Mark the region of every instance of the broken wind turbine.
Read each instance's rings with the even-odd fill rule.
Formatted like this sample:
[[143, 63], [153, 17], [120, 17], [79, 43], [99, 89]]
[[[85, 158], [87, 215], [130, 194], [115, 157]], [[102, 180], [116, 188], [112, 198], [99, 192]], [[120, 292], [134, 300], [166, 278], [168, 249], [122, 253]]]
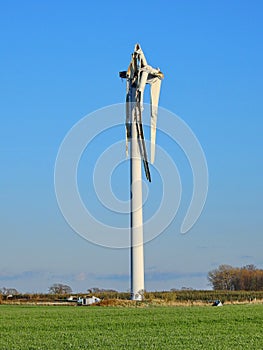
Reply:
[[141, 161], [142, 160], [146, 177], [149, 182], [151, 182], [151, 177], [144, 136], [142, 120], [143, 102], [144, 92], [146, 84], [150, 84], [151, 128], [151, 163], [154, 163], [155, 153], [156, 129], [159, 97], [161, 85], [161, 81], [164, 76], [160, 70], [154, 68], [149, 65], [139, 44], [136, 43], [128, 69], [119, 73], [120, 77], [126, 79], [126, 155], [130, 151], [130, 181], [131, 203], [131, 210], [130, 214], [131, 220], [131, 300], [142, 300], [144, 289], [144, 265], [143, 242], [143, 223], [142, 200], [142, 184]]

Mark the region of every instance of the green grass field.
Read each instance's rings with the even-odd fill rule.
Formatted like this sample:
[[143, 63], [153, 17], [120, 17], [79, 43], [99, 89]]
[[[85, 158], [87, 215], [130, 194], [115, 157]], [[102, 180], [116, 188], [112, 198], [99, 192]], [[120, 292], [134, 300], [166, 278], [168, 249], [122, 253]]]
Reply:
[[225, 350], [236, 349], [263, 350], [263, 345], [262, 331], [263, 327], [263, 305], [227, 305], [219, 308], [206, 306], [180, 307], [159, 307], [137, 308], [103, 307], [31, 306], [0, 305], [0, 349], [14, 350], [18, 349], [22, 350], [41, 349], [45, 350], [74, 349], [169, 349], [175, 350], [200, 349], [216, 349]]

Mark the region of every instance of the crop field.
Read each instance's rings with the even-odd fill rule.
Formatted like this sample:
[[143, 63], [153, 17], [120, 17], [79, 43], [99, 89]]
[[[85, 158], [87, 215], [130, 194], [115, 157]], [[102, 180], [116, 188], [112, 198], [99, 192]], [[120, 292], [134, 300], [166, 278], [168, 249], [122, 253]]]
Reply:
[[263, 305], [226, 305], [222, 307], [199, 306], [153, 307], [100, 307], [96, 306], [88, 307], [56, 306], [0, 305], [0, 349], [15, 350], [26, 350], [41, 349], [45, 350], [74, 349], [169, 349], [175, 350], [202, 349], [216, 349], [220, 350], [241, 349], [263, 349], [263, 339], [262, 335], [263, 323]]

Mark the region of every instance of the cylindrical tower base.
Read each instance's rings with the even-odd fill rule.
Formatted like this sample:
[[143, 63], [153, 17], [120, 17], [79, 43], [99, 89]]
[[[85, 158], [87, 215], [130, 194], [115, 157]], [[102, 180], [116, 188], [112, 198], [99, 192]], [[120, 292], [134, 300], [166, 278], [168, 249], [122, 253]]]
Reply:
[[131, 300], [142, 300], [144, 291], [144, 263], [143, 240], [143, 222], [142, 199], [142, 174], [141, 157], [140, 155], [138, 141], [136, 124], [133, 120], [131, 128], [132, 128], [131, 133], [132, 134], [130, 151], [131, 183]]

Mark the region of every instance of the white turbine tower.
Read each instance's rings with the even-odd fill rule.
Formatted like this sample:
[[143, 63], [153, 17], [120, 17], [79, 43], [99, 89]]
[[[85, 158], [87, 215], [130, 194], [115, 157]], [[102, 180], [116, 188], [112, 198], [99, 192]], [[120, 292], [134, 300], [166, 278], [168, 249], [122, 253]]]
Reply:
[[128, 70], [120, 73], [120, 77], [126, 79], [126, 152], [128, 155], [128, 142], [130, 142], [130, 182], [131, 204], [131, 214], [130, 218], [131, 230], [131, 300], [142, 300], [144, 288], [144, 263], [143, 240], [143, 219], [142, 196], [142, 182], [141, 159], [143, 162], [145, 173], [147, 180], [151, 183], [151, 179], [142, 124], [143, 98], [145, 85], [150, 83], [151, 109], [151, 163], [154, 163], [155, 151], [156, 127], [159, 97], [161, 84], [163, 78], [163, 74], [159, 69], [155, 69], [149, 65], [139, 44], [136, 44]]

